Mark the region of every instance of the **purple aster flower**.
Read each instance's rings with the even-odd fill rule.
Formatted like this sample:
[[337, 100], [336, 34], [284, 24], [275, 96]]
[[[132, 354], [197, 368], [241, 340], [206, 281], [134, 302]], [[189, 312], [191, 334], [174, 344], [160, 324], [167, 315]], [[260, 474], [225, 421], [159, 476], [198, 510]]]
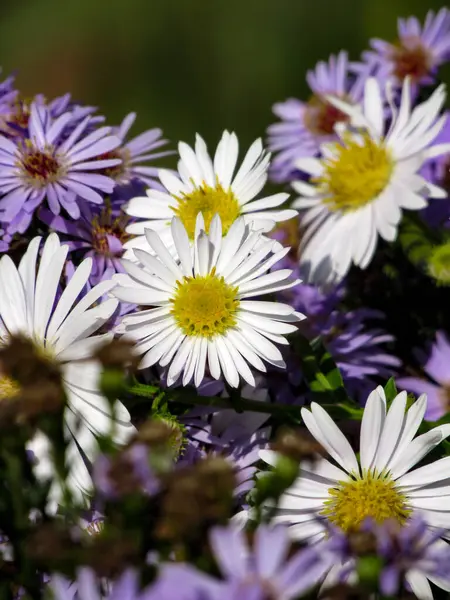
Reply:
[[433, 598], [429, 580], [445, 590], [449, 590], [450, 554], [450, 545], [442, 539], [445, 529], [432, 531], [420, 517], [415, 516], [401, 525], [396, 521], [388, 520], [379, 525], [370, 519], [366, 519], [359, 529], [346, 533], [336, 527], [330, 527], [327, 539], [318, 543], [315, 550], [323, 556], [324, 564], [327, 560], [332, 567], [326, 574], [322, 589], [331, 587], [340, 583], [357, 583], [357, 558], [364, 556], [377, 556], [382, 559], [382, 567], [378, 584], [381, 592], [387, 596], [396, 596], [402, 586], [420, 598]]
[[355, 71], [362, 75], [374, 75], [383, 82], [390, 79], [400, 86], [407, 75], [415, 86], [434, 84], [438, 67], [450, 59], [450, 12], [447, 8], [443, 8], [436, 14], [432, 11], [428, 12], [423, 27], [417, 17], [402, 18], [398, 19], [398, 40], [393, 44], [380, 39], [374, 39], [370, 41], [371, 50], [363, 53], [364, 64], [354, 66]]
[[49, 587], [53, 593], [54, 600], [158, 600], [162, 597], [158, 595], [158, 585], [152, 585], [142, 590], [140, 588], [140, 581], [139, 574], [134, 570], [130, 569], [126, 571], [115, 581], [106, 586], [109, 589], [105, 590], [104, 580], [98, 577], [90, 568], [83, 567], [77, 570], [76, 580], [72, 582], [60, 575], [53, 575], [49, 583]]
[[230, 525], [226, 527], [214, 527], [210, 533], [210, 543], [220, 570], [228, 585], [229, 598], [253, 598], [260, 600], [268, 598], [288, 600], [298, 597], [317, 584], [329, 567], [329, 561], [321, 557], [314, 546], [296, 551], [288, 560], [288, 556], [291, 546], [287, 527], [260, 525], [254, 535], [252, 548], [250, 548], [245, 534], [240, 528]]
[[[31, 110], [31, 106], [33, 102], [43, 107], [47, 107], [51, 118], [56, 119], [66, 113], [71, 113], [71, 119], [65, 127], [62, 136], [66, 139], [76, 126], [86, 117], [93, 114], [97, 109], [94, 107], [80, 105], [72, 101], [70, 94], [58, 97], [47, 103], [46, 98], [41, 94], [36, 95], [32, 100], [25, 99], [16, 92], [14, 94], [10, 93], [7, 100], [4, 104], [0, 101], [0, 128], [5, 136], [12, 138], [20, 137], [23, 138], [29, 138], [29, 122]], [[84, 133], [90, 133], [96, 126], [104, 121], [104, 116], [92, 116]]]
[[[141, 164], [172, 154], [172, 151], [154, 152], [159, 148], [167, 144], [167, 140], [161, 139], [162, 133], [161, 129], [155, 128], [144, 132], [128, 141], [126, 138], [136, 118], [136, 113], [130, 113], [125, 117], [120, 126], [113, 128], [113, 133], [121, 140], [121, 146], [103, 155], [101, 159], [118, 158], [122, 162], [105, 170], [105, 174], [112, 178], [115, 182], [114, 197], [118, 197], [123, 201], [128, 200], [136, 195], [143, 194], [146, 187], [156, 188], [162, 190], [164, 189], [159, 182], [158, 173], [159, 169]], [[136, 187], [136, 183], [141, 185]]]
[[[300, 331], [311, 340], [320, 337], [336, 363], [340, 370], [346, 387], [350, 393], [363, 400], [374, 387], [373, 377], [387, 379], [396, 373], [396, 368], [401, 365], [400, 360], [390, 354], [382, 347], [395, 339], [379, 327], [373, 328], [367, 326], [365, 321], [380, 320], [384, 318], [383, 312], [367, 308], [360, 308], [349, 311], [341, 309], [341, 303], [345, 300], [346, 294], [345, 286], [341, 284], [325, 292], [312, 285], [301, 284], [290, 290], [278, 293], [280, 301], [287, 302], [297, 310], [309, 316], [300, 325]], [[279, 227], [275, 233], [276, 238], [295, 250], [291, 253], [287, 254], [280, 268], [290, 268], [298, 271], [295, 249], [298, 245], [299, 234], [296, 220], [287, 227]], [[288, 360], [289, 372], [285, 384], [298, 385], [299, 369], [298, 360], [292, 357]], [[284, 389], [284, 394], [288, 399], [289, 395]]]
[[95, 285], [104, 279], [107, 274], [109, 279], [113, 274], [124, 271], [120, 260], [123, 253], [123, 245], [131, 236], [124, 231], [131, 219], [120, 210], [121, 203], [117, 201], [113, 202], [106, 200], [103, 206], [93, 205], [81, 200], [78, 204], [81, 212], [80, 217], [75, 221], [60, 215], [55, 216], [52, 212], [44, 209], [40, 211], [40, 219], [48, 225], [50, 229], [64, 235], [64, 240], [67, 244], [72, 255], [76, 254], [79, 258], [88, 256], [93, 260], [93, 266], [90, 278], [91, 285]]
[[400, 526], [397, 522], [387, 521], [381, 525], [373, 526], [372, 530], [376, 538], [378, 555], [382, 557], [384, 561], [379, 583], [381, 592], [388, 596], [396, 596], [399, 591], [403, 580], [418, 579], [414, 574], [420, 573], [422, 577], [426, 578], [447, 590], [450, 570], [450, 545], [441, 538], [446, 530], [437, 530], [432, 532], [429, 527], [421, 518], [416, 516], [408, 521], [404, 526]]
[[83, 137], [91, 119], [89, 116], [79, 123], [68, 137], [64, 140], [64, 130], [72, 121], [72, 113], [65, 113], [53, 120], [47, 107], [34, 102], [31, 106], [28, 138], [11, 140], [4, 136], [0, 135], [0, 156], [3, 166], [0, 182], [0, 209], [3, 221], [10, 222], [23, 212], [30, 215], [46, 198], [51, 211], [55, 214], [59, 214], [62, 206], [72, 218], [77, 219], [81, 216], [77, 201], [79, 197], [96, 204], [102, 204], [103, 198], [99, 192], [111, 193], [115, 183], [111, 178], [93, 171], [114, 166], [121, 162], [117, 159], [97, 160], [99, 156], [117, 148], [121, 141], [117, 137], [109, 135], [111, 128], [103, 127]]
[[[256, 471], [255, 465], [259, 459], [259, 450], [267, 446], [270, 433], [270, 427], [262, 427], [269, 418], [269, 414], [246, 411], [238, 413], [232, 409], [215, 410], [205, 407], [199, 407], [189, 412], [182, 420], [186, 428], [188, 445], [181, 459], [181, 464], [188, 462], [194, 462], [212, 454], [219, 454], [231, 462], [235, 468], [238, 485], [235, 490], [235, 495], [240, 498], [247, 493], [253, 486], [253, 477]], [[266, 389], [261, 389], [244, 386], [241, 393], [243, 398], [264, 401], [268, 401], [269, 397]]]
[[268, 139], [269, 149], [277, 153], [272, 162], [271, 173], [272, 179], [276, 181], [286, 181], [291, 179], [295, 170], [295, 163], [298, 158], [317, 154], [323, 142], [335, 139], [334, 128], [337, 122], [348, 121], [348, 116], [341, 112], [327, 101], [326, 96], [334, 96], [355, 103], [361, 101], [363, 90], [362, 81], [350, 73], [347, 53], [343, 51], [336, 56], [332, 55], [327, 62], [319, 62], [314, 71], [309, 71], [306, 78], [313, 95], [307, 103], [293, 98], [274, 105], [273, 111], [282, 121], [272, 125], [268, 129]]
[[367, 393], [374, 387], [374, 377], [385, 380], [395, 374], [396, 368], [400, 366], [400, 360], [387, 352], [382, 346], [394, 340], [393, 336], [385, 332], [380, 328], [369, 328], [366, 324], [367, 320], [380, 320], [384, 318], [383, 312], [367, 308], [360, 308], [349, 311], [341, 310], [339, 305], [345, 297], [345, 288], [339, 286], [327, 293], [321, 292], [314, 286], [300, 285], [292, 296], [296, 310], [303, 308], [308, 317], [303, 326], [305, 335], [312, 339], [320, 336], [341, 372], [347, 391], [359, 398], [367, 397]]
[[449, 411], [450, 405], [450, 342], [443, 331], [436, 334], [436, 341], [433, 345], [428, 359], [425, 363], [423, 369], [429, 379], [417, 377], [403, 377], [398, 379], [397, 383], [400, 387], [417, 394], [426, 393], [428, 401], [425, 416], [427, 420], [434, 421], [439, 419]]
[[136, 485], [142, 492], [151, 496], [157, 493], [160, 488], [160, 483], [151, 466], [151, 462], [148, 447], [143, 444], [134, 444], [119, 455], [113, 458], [106, 455], [100, 455], [96, 460], [93, 466], [93, 480], [97, 494], [103, 498], [110, 499], [115, 499], [127, 493], [136, 492]]

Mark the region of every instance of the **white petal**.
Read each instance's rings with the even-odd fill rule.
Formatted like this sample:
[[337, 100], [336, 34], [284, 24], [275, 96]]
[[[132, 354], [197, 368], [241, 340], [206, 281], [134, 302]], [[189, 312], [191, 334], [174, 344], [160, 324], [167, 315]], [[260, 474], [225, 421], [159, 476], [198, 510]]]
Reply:
[[363, 471], [373, 468], [373, 462], [377, 451], [380, 438], [384, 423], [386, 411], [386, 405], [383, 397], [380, 394], [378, 387], [369, 396], [365, 406], [361, 425], [360, 442], [360, 460]]

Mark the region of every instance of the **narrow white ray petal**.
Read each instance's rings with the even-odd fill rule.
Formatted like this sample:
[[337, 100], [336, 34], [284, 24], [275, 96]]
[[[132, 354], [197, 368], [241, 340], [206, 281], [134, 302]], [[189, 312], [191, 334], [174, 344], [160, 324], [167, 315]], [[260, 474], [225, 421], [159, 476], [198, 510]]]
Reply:
[[450, 457], [448, 456], [429, 464], [409, 472], [408, 472], [397, 480], [397, 484], [403, 487], [414, 488], [418, 487], [418, 488], [434, 482], [441, 481], [448, 476], [450, 464]]
[[322, 436], [326, 438], [329, 446], [333, 448], [334, 456], [340, 458], [336, 461], [341, 465], [350, 473], [354, 472], [355, 474], [359, 474], [359, 466], [354, 452], [347, 439], [328, 414], [321, 406], [314, 402], [311, 405], [311, 410], [317, 426], [321, 430]]
[[416, 569], [409, 569], [405, 575], [405, 579], [411, 588], [412, 593], [420, 600], [433, 600], [433, 595], [430, 584], [427, 579], [423, 573]]
[[397, 446], [387, 466], [388, 469], [392, 472], [395, 468], [397, 461], [402, 459], [405, 452], [409, 455], [410, 451], [409, 446], [422, 422], [427, 406], [427, 400], [426, 395], [422, 394], [418, 399], [410, 408], [407, 412], [403, 430]]
[[190, 353], [186, 361], [183, 372], [182, 383], [184, 387], [189, 384], [194, 374], [197, 362], [199, 355], [201, 342], [201, 338], [197, 337], [198, 338], [193, 338], [193, 342]]
[[219, 362], [225, 378], [231, 387], [237, 388], [239, 385], [239, 374], [234, 363], [226, 345], [221, 337], [222, 336], [217, 336], [214, 341], [217, 351]]
[[[5, 326], [11, 334], [24, 333], [27, 331], [27, 308], [25, 292], [22, 280], [12, 260], [8, 255], [4, 255], [0, 261], [0, 316]], [[27, 332], [32, 335], [34, 330]]]
[[373, 467], [373, 463], [378, 447], [385, 420], [386, 408], [385, 402], [379, 391], [380, 387], [371, 392], [365, 406], [361, 425], [360, 442], [360, 456], [361, 466], [363, 470], [367, 470]]
[[179, 218], [174, 217], [171, 224], [172, 235], [174, 242], [184, 275], [188, 277], [192, 276], [192, 265], [190, 244], [188, 235], [184, 226]]
[[183, 273], [173, 259], [166, 247], [161, 240], [159, 236], [156, 232], [149, 230], [145, 230], [145, 236], [149, 244], [160, 259], [163, 263], [171, 272], [175, 276], [177, 280], [181, 280], [183, 276]]
[[53, 245], [49, 244], [48, 238], [44, 248], [36, 280], [34, 322], [34, 332], [38, 339], [43, 340], [45, 336], [47, 327], [55, 300], [57, 290], [68, 251], [68, 246], [61, 246], [53, 253]]
[[410, 443], [406, 448], [403, 454], [399, 456], [396, 462], [390, 469], [394, 478], [398, 478], [406, 473], [444, 439], [450, 435], [450, 425], [445, 425], [436, 428], [419, 436]]
[[[173, 272], [168, 269], [160, 260], [146, 251], [141, 249], [134, 249], [134, 253], [139, 262], [151, 273], [157, 276], [164, 281], [169, 285], [174, 286], [176, 281], [176, 277]], [[192, 272], [192, 266], [191, 269]]]
[[194, 376], [194, 383], [196, 387], [199, 387], [204, 377], [206, 365], [208, 346], [207, 338], [202, 338], [200, 346], [199, 353]]
[[207, 348], [208, 364], [210, 373], [213, 378], [217, 380], [220, 378], [221, 372], [219, 360], [215, 343], [212, 339], [208, 339]]
[[405, 420], [405, 412], [407, 396], [407, 392], [400, 392], [393, 401], [387, 414], [384, 424], [383, 430], [381, 434], [378, 448], [374, 462], [374, 467], [378, 472], [382, 472], [386, 467], [394, 451], [398, 444]]
[[27, 325], [28, 331], [32, 331], [34, 315], [35, 293], [36, 267], [39, 248], [42, 237], [35, 237], [30, 242], [27, 249], [20, 262], [18, 270], [22, 280], [25, 292], [27, 316]]
[[247, 383], [255, 388], [256, 384], [255, 379], [251, 371], [246, 362], [237, 349], [230, 340], [226, 336], [222, 336], [221, 338], [227, 349], [231, 357], [238, 372]]
[[86, 258], [78, 267], [68, 283], [59, 300], [56, 308], [51, 318], [47, 332], [47, 338], [51, 341], [59, 327], [66, 317], [81, 292], [87, 281], [91, 272], [92, 266], [92, 258]]
[[169, 368], [167, 376], [167, 385], [169, 386], [173, 385], [178, 378], [184, 367], [192, 349], [193, 345], [193, 338], [187, 336], [183, 341], [178, 350]]
[[195, 151], [198, 163], [201, 169], [202, 179], [205, 183], [211, 187], [214, 187], [216, 183], [215, 178], [213, 164], [208, 152], [206, 144], [203, 139], [199, 134], [196, 134]]

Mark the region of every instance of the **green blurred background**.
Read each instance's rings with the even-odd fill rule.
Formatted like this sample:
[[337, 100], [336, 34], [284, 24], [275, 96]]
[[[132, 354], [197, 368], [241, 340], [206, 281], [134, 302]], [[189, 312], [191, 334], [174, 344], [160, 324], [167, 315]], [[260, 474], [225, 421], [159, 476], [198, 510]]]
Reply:
[[[75, 99], [97, 106], [113, 125], [131, 110], [139, 112], [135, 133], [149, 127], [160, 126], [171, 140], [192, 141], [196, 130], [211, 143], [215, 143], [224, 127], [234, 129], [245, 144], [265, 132], [266, 126], [273, 121], [271, 105], [290, 96], [306, 97], [305, 72], [320, 59], [345, 48], [355, 60], [366, 46], [370, 37], [395, 38], [397, 17], [414, 14], [423, 19], [428, 9], [438, 10], [443, 4], [437, 0], [0, 0], [0, 60], [4, 75], [17, 69], [17, 82], [26, 97], [40, 91], [50, 98], [70, 91]], [[448, 68], [443, 79], [449, 79]]]

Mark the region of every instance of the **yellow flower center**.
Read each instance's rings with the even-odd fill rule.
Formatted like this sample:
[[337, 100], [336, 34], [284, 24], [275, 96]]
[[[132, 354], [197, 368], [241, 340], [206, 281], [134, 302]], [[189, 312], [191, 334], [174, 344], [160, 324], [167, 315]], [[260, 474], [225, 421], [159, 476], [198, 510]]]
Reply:
[[172, 308], [171, 312], [181, 330], [188, 336], [197, 336], [210, 338], [224, 333], [236, 325], [236, 314], [239, 304], [237, 296], [238, 288], [229, 285], [225, 282], [223, 277], [216, 276], [214, 269], [208, 276], [185, 277], [181, 283], [177, 281], [177, 290], [175, 296], [172, 300]]
[[187, 232], [190, 239], [194, 240], [197, 215], [202, 212], [205, 223], [205, 229], [208, 234], [210, 225], [215, 214], [219, 214], [221, 220], [223, 236], [225, 235], [232, 224], [236, 220], [240, 214], [240, 206], [234, 194], [231, 189], [225, 190], [218, 182], [214, 188], [204, 183], [201, 187], [197, 188], [191, 193], [173, 197], [178, 201], [178, 205], [171, 207], [182, 222]]
[[335, 154], [334, 158], [323, 159], [324, 173], [319, 177], [313, 178], [325, 196], [323, 201], [330, 210], [346, 212], [356, 210], [371, 202], [382, 192], [389, 182], [393, 169], [394, 163], [387, 149], [383, 146], [376, 143], [367, 133], [359, 142], [351, 138], [346, 141], [345, 145], [338, 143], [334, 144]]
[[321, 514], [325, 516], [333, 523], [346, 532], [359, 527], [365, 519], [371, 517], [378, 525], [391, 518], [403, 525], [411, 512], [407, 507], [405, 496], [399, 492], [393, 481], [386, 477], [379, 477], [369, 471], [363, 478], [339, 483], [337, 488], [330, 488], [328, 491], [330, 498], [325, 502], [326, 506]]
[[20, 387], [18, 383], [11, 378], [7, 376], [0, 376], [0, 401], [3, 400], [12, 399], [17, 396], [20, 392]]

